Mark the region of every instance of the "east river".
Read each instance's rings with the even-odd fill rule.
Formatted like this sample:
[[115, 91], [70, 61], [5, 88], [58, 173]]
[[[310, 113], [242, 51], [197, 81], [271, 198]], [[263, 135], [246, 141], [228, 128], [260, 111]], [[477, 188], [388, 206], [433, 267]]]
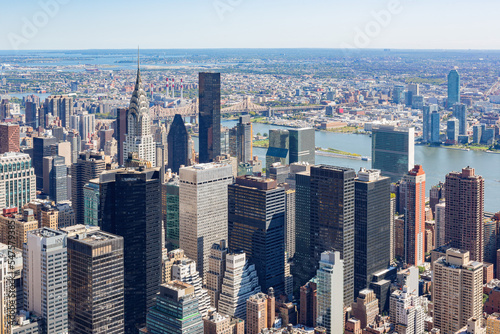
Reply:
[[[446, 174], [452, 171], [459, 171], [464, 167], [469, 166], [475, 168], [476, 173], [484, 177], [485, 181], [485, 210], [492, 212], [500, 211], [500, 154], [489, 153], [477, 151], [467, 151], [448, 149], [440, 147], [416, 146], [415, 147], [415, 163], [422, 165], [426, 174], [426, 196], [431, 186], [436, 184], [440, 181], [444, 182]], [[336, 149], [365, 156], [371, 157], [371, 138], [367, 135], [334, 133], [330, 132], [316, 131], [315, 138], [317, 147]], [[352, 160], [352, 159], [316, 155], [316, 164], [327, 164], [353, 168], [357, 171], [362, 167], [371, 168], [371, 161]], [[262, 133], [268, 133], [269, 129], [286, 128], [278, 126], [257, 123], [253, 123], [253, 134]], [[255, 147], [252, 153], [264, 161], [267, 149]], [[238, 122], [234, 121], [223, 121], [222, 125], [226, 127], [232, 127]]]

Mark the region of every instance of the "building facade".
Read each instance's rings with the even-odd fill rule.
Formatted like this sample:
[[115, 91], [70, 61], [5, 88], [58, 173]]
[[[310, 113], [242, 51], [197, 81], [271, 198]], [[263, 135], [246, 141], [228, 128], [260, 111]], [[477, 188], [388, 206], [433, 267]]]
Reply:
[[124, 332], [124, 303], [123, 299], [124, 285], [123, 238], [112, 234], [100, 231], [96, 231], [67, 237], [68, 259], [68, 307], [69, 329], [71, 333], [107, 333], [118, 334]]
[[344, 328], [344, 286], [340, 283], [345, 274], [340, 252], [326, 251], [321, 254], [321, 259], [319, 263], [319, 268], [317, 272], [317, 325], [325, 328], [327, 334], [331, 334], [342, 333]]
[[483, 263], [470, 260], [470, 252], [451, 248], [446, 251], [446, 256], [440, 258], [434, 262], [433, 285], [434, 319], [434, 326], [442, 331], [442, 333], [454, 333], [467, 324], [467, 320], [471, 318], [482, 319], [483, 306], [482, 302], [483, 290]]
[[354, 284], [354, 296], [357, 297], [359, 292], [367, 288], [372, 280], [372, 275], [379, 270], [387, 269], [392, 259], [390, 257], [390, 243], [379, 241], [384, 240], [390, 240], [390, 179], [387, 177], [382, 177], [379, 170], [369, 170], [361, 169], [355, 181], [355, 229]]
[[402, 128], [387, 126], [380, 126], [372, 128], [372, 168], [381, 170], [383, 175], [391, 178], [392, 182], [400, 180], [414, 165], [414, 138], [415, 132], [414, 128]]
[[162, 247], [161, 236], [161, 211], [160, 202], [161, 193], [159, 168], [145, 169], [138, 170], [120, 169], [102, 173], [99, 178], [99, 194], [100, 198], [98, 218], [98, 225], [105, 231], [123, 237], [124, 247], [124, 297], [125, 333], [137, 333], [137, 329], [146, 322], [146, 311], [154, 305], [161, 280]]
[[445, 183], [446, 195], [445, 220], [445, 243], [450, 242], [452, 247], [469, 251], [471, 259], [479, 262], [483, 262], [484, 248], [484, 226], [483, 222], [484, 212], [484, 179], [480, 176], [475, 174], [475, 170], [472, 167], [463, 168], [461, 172], [454, 172], [447, 174]]
[[284, 274], [285, 240], [284, 236], [285, 218], [285, 189], [277, 185], [275, 180], [249, 176], [242, 176], [237, 178], [235, 183], [228, 186], [228, 208], [229, 212], [228, 221], [228, 243], [230, 251], [243, 250], [246, 254], [248, 259], [254, 263], [259, 277], [259, 282], [263, 290], [273, 287], [279, 293], [284, 293]]
[[151, 133], [151, 121], [149, 113], [149, 104], [147, 95], [142, 86], [142, 82], [140, 74], [140, 70], [138, 67], [136, 83], [130, 102], [127, 114], [127, 132], [125, 137], [125, 141], [123, 145], [123, 156], [124, 160], [130, 152], [136, 152], [141, 160], [150, 162], [152, 166], [156, 166], [156, 145], [152, 134]]
[[32, 160], [28, 154], [11, 152], [0, 155], [0, 208], [5, 208], [14, 207], [21, 208], [32, 200], [36, 198], [36, 178], [34, 169], [31, 164]]
[[199, 75], [199, 157], [199, 163], [204, 163], [213, 162], [221, 153], [220, 136], [221, 138], [221, 115], [220, 111], [221, 107], [221, 96], [220, 90], [221, 84], [220, 73], [214, 73], [200, 72]]
[[24, 298], [24, 307], [27, 311], [34, 312], [40, 315], [44, 318], [44, 332], [48, 333], [61, 334], [68, 333], [68, 295], [67, 284], [68, 280], [67, 263], [67, 241], [65, 233], [47, 228], [40, 229], [28, 232], [27, 241], [24, 245], [23, 252], [23, 276]]
[[180, 246], [185, 252], [187, 257], [196, 260], [197, 268], [202, 278], [209, 268], [209, 258], [212, 245], [228, 238], [228, 185], [233, 182], [232, 169], [231, 165], [214, 163], [201, 164], [180, 169], [179, 200], [179, 240]]

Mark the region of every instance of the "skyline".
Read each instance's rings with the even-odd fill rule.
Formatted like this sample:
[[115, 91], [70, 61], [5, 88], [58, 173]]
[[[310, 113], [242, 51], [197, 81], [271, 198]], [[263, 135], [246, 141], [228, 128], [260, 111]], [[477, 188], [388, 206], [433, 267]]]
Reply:
[[120, 2], [113, 0], [98, 4], [93, 0], [83, 3], [67, 0], [41, 0], [27, 4], [9, 3], [3, 6], [10, 15], [2, 20], [0, 26], [4, 34], [0, 35], [0, 50], [62, 50], [129, 49], [138, 44], [143, 49], [297, 48], [349, 49], [353, 48], [366, 49], [457, 50], [500, 50], [500, 38], [487, 33], [496, 29], [496, 19], [494, 14], [500, 10], [500, 4], [485, 0], [469, 3], [464, 0], [433, 3], [429, 0], [423, 0], [418, 3], [412, 0], [359, 1], [355, 4], [318, 0], [313, 4], [295, 0], [286, 2], [282, 0], [267, 3], [262, 0], [247, 1], [239, 0], [216, 0], [210, 1], [192, 0], [188, 3], [165, 3], [155, 0], [139, 7], [130, 1]]

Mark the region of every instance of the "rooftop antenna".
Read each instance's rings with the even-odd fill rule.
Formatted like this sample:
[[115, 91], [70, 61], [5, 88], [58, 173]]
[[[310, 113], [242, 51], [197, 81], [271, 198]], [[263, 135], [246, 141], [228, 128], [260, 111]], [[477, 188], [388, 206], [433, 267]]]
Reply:
[[137, 60], [138, 70], [140, 70], [140, 50], [138, 45], [138, 53]]

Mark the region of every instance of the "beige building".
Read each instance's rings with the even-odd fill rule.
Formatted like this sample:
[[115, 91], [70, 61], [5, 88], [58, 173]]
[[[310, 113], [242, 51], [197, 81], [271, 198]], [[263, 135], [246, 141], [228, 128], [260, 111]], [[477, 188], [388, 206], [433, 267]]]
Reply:
[[246, 334], [257, 334], [261, 333], [263, 329], [274, 327], [273, 326], [275, 319], [275, 299], [273, 294], [271, 293], [267, 295], [263, 293], [259, 293], [252, 296], [247, 300], [247, 317], [246, 322], [247, 326], [247, 330]]
[[45, 227], [56, 230], [58, 229], [58, 216], [59, 212], [53, 208], [46, 207], [42, 210], [41, 215], [41, 227]]
[[375, 321], [375, 317], [379, 314], [378, 300], [373, 290], [369, 289], [365, 289], [360, 291], [356, 301], [352, 303], [352, 316], [359, 320], [360, 320], [361, 328], [365, 328], [369, 324], [373, 323]]
[[204, 334], [244, 334], [245, 328], [245, 324], [244, 320], [224, 315], [214, 311], [210, 311], [208, 315], [203, 318], [204, 326]]
[[185, 251], [186, 256], [196, 261], [198, 270], [203, 279], [209, 268], [209, 258], [212, 245], [228, 238], [228, 187], [233, 181], [232, 168], [229, 164], [207, 163], [188, 167], [180, 168], [179, 201], [179, 238], [180, 248]]
[[478, 319], [478, 325], [481, 325], [483, 308], [482, 301], [483, 264], [475, 261], [471, 261], [469, 252], [452, 248], [447, 250], [445, 257], [440, 257], [434, 264], [433, 284], [434, 318], [434, 326], [440, 329], [442, 333], [455, 333], [463, 327], [467, 325], [468, 320], [472, 318]]
[[212, 307], [219, 309], [218, 304], [220, 297], [224, 275], [226, 268], [226, 256], [228, 252], [226, 245], [226, 241], [222, 240], [219, 244], [213, 244], [210, 254], [209, 261], [209, 270], [206, 274], [206, 287], [208, 291], [210, 298], [210, 303]]
[[486, 334], [493, 334], [500, 333], [500, 314], [498, 313], [494, 313], [490, 315], [489, 315], [486, 321]]
[[17, 248], [23, 250], [23, 245], [27, 240], [27, 232], [38, 229], [38, 222], [35, 217], [32, 209], [24, 209], [22, 214], [18, 214], [16, 208], [3, 210], [3, 215], [0, 215], [0, 242], [8, 245], [12, 245]]

